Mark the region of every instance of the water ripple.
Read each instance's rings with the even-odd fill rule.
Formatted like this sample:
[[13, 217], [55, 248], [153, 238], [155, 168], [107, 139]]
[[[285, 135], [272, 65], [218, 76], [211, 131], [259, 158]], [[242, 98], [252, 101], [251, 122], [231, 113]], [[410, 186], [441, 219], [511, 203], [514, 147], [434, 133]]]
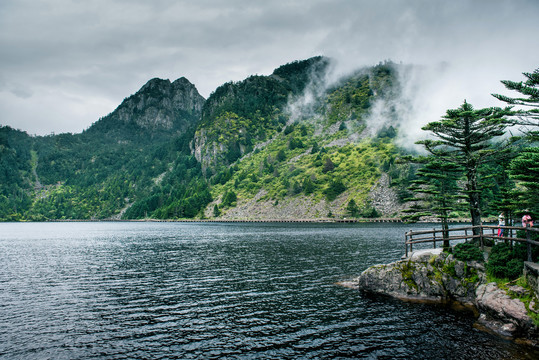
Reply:
[[0, 359], [131, 359], [135, 358], [170, 359], [239, 359], [400, 358], [405, 359], [442, 358], [465, 359], [518, 358], [537, 358], [537, 352], [474, 330], [472, 316], [436, 306], [405, 303], [387, 298], [366, 295], [334, 285], [338, 281], [351, 279], [369, 265], [397, 260], [402, 252], [402, 226], [395, 225], [202, 224], [146, 223], [70, 223], [64, 224], [0, 224]]

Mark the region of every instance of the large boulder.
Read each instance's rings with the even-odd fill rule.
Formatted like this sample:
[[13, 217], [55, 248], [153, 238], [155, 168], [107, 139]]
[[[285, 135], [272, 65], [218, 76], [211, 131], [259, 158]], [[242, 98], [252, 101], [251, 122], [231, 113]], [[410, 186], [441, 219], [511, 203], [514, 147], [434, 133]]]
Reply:
[[[476, 305], [481, 314], [479, 322], [491, 330], [501, 335], [509, 337], [515, 337], [536, 338], [539, 334], [537, 326], [534, 325], [532, 318], [528, 314], [525, 304], [521, 300], [510, 297], [505, 290], [499, 288], [496, 283], [489, 283], [478, 286], [476, 292]], [[513, 291], [517, 292], [527, 291], [519, 287], [514, 287]]]
[[473, 305], [475, 298], [475, 289], [477, 285], [484, 277], [484, 269], [481, 264], [473, 262], [468, 263], [456, 260], [453, 256], [445, 253], [436, 254], [431, 252], [425, 252], [418, 256], [385, 265], [377, 265], [369, 268], [362, 273], [359, 278], [359, 288], [365, 291], [380, 293], [407, 300], [421, 300], [443, 302], [457, 301], [466, 305]]

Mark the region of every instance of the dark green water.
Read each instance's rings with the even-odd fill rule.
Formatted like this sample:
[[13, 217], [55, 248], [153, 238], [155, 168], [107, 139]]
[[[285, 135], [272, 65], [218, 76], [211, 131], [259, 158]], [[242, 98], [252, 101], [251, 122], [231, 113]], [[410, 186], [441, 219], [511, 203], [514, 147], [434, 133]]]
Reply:
[[472, 359], [537, 359], [539, 352], [473, 329], [473, 316], [439, 306], [407, 303], [384, 297], [369, 296], [335, 284], [340, 281], [352, 279], [368, 266], [398, 260], [403, 252], [404, 231], [411, 225], [387, 224], [353, 224], [343, 225], [297, 224], [131, 223], [0, 223], [0, 358], [11, 359], [310, 359], [332, 358]]

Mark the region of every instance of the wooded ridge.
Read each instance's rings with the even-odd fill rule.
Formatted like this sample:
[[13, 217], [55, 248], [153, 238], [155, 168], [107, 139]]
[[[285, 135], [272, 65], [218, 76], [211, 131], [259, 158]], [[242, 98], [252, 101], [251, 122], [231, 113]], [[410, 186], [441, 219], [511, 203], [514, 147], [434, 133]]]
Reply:
[[[205, 100], [185, 77], [175, 81], [151, 79], [136, 93], [128, 97], [111, 113], [98, 120], [82, 133], [33, 136], [7, 126], [0, 127], [0, 221], [81, 219], [289, 219], [399, 217], [410, 194], [409, 188], [418, 165], [399, 160], [409, 153], [397, 144], [400, 123], [397, 105], [403, 88], [398, 74], [405, 66], [387, 62], [361, 69], [336, 81], [327, 81], [331, 68], [331, 59], [320, 56], [279, 66], [272, 74], [251, 76], [242, 81], [222, 84]], [[486, 200], [496, 198], [504, 172], [499, 164], [484, 164], [484, 170], [494, 176], [484, 179], [482, 212], [493, 217], [499, 209]], [[370, 118], [375, 105], [384, 107], [383, 116], [375, 125]], [[454, 216], [466, 216], [466, 212], [456, 209]]]

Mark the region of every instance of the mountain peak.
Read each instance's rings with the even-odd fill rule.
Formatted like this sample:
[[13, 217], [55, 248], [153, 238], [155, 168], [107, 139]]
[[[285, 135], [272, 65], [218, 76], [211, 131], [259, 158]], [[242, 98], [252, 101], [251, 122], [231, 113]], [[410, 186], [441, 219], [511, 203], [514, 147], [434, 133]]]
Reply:
[[169, 87], [171, 83], [169, 79], [153, 78], [152, 78], [143, 85], [137, 92], [138, 93], [146, 91], [149, 89], [161, 87]]
[[111, 130], [126, 125], [135, 125], [140, 128], [153, 131], [175, 131], [182, 132], [199, 120], [205, 99], [201, 96], [195, 86], [183, 76], [171, 83], [169, 79], [152, 78], [147, 82], [134, 94], [125, 99], [113, 112], [96, 123], [93, 127], [103, 125], [98, 123], [105, 122], [104, 130]]

